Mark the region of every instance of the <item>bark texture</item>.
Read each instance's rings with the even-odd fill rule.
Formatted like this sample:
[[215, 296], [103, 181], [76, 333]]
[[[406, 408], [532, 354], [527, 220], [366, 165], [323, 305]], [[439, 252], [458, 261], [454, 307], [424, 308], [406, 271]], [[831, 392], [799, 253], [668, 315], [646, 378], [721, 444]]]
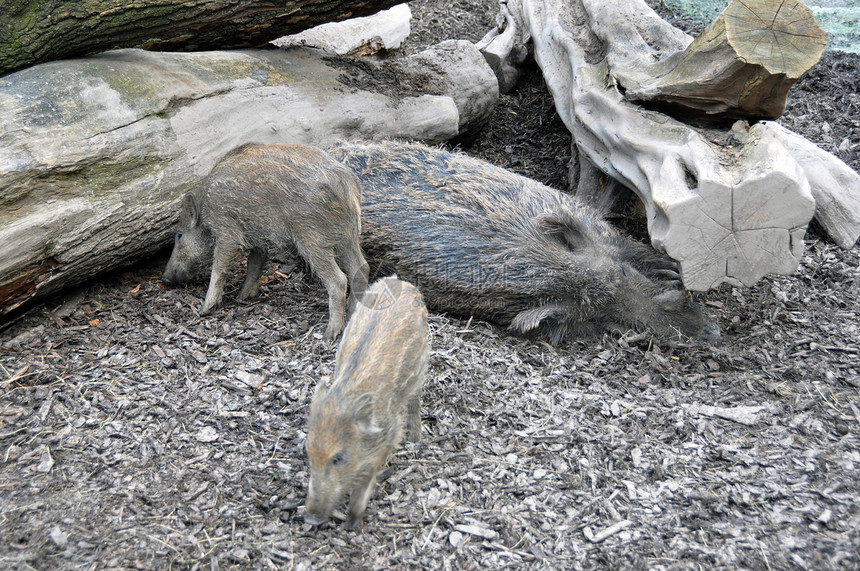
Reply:
[[368, 15], [402, 2], [401, 0], [288, 0], [284, 2], [240, 0], [204, 0], [193, 2], [177, 0], [136, 0], [129, 2], [114, 0], [88, 0], [59, 2], [48, 0], [0, 0], [0, 73], [41, 62], [96, 53], [111, 49], [133, 47], [154, 50], [190, 51], [263, 47], [270, 41], [285, 35], [296, 33], [322, 23]]

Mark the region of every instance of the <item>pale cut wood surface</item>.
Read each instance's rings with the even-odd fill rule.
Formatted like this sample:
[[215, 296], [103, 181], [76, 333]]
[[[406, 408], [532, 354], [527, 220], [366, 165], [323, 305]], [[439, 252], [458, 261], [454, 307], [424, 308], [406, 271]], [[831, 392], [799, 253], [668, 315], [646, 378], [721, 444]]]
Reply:
[[721, 16], [725, 21], [726, 37], [740, 58], [749, 63], [764, 66], [771, 74], [785, 74], [788, 78], [797, 79], [818, 61], [826, 46], [826, 34], [820, 26], [809, 8], [798, 0], [732, 0]]
[[[625, 97], [631, 101], [646, 101], [677, 106], [689, 113], [721, 114], [737, 118], [760, 119], [776, 119], [784, 112], [788, 91], [798, 78], [818, 61], [826, 46], [825, 35], [808, 7], [794, 0], [732, 0], [724, 11], [696, 38], [683, 50], [655, 53], [650, 49], [605, 26], [601, 30], [601, 37], [613, 46], [609, 59], [620, 63], [612, 66], [613, 74], [625, 89]], [[613, 3], [609, 1], [600, 11], [609, 13]], [[624, 51], [624, 57], [612, 58], [612, 51]]]

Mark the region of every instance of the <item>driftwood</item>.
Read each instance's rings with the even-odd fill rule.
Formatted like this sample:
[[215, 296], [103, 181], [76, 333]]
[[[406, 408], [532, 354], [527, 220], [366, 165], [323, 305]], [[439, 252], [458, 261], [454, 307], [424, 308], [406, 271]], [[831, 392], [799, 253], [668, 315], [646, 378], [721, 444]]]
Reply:
[[803, 169], [815, 200], [815, 217], [829, 239], [842, 248], [851, 248], [857, 241], [860, 236], [860, 176], [847, 165], [832, 154], [825, 151], [807, 139], [775, 123], [770, 123], [769, 127], [779, 135], [780, 139]]
[[123, 49], [83, 59], [42, 64], [0, 78], [0, 213], [0, 313], [6, 313], [25, 302], [152, 254], [171, 240], [181, 196], [195, 187], [227, 150], [247, 141], [304, 143], [324, 146], [341, 139], [406, 138], [436, 144], [478, 128], [494, 110], [498, 94], [496, 78], [472, 43], [450, 40], [409, 58], [379, 63], [332, 57], [313, 49], [186, 53], [162, 53]]
[[[602, 202], [598, 187], [602, 173], [634, 191], [645, 205], [652, 243], [679, 262], [685, 286], [694, 290], [707, 290], [724, 282], [751, 285], [768, 273], [791, 274], [796, 268], [804, 249], [803, 236], [816, 207], [806, 173], [780, 131], [765, 122], [737, 122], [730, 128], [697, 126], [630, 101], [627, 94], [666, 91], [659, 110], [677, 102], [680, 82], [670, 81], [671, 72], [645, 89], [645, 78], [661, 66], [675, 71], [704, 52], [690, 37], [661, 20], [642, 0], [510, 0], [503, 5], [501, 18], [516, 31], [497, 30], [498, 41], [515, 48], [530, 43], [561, 117], [573, 135], [579, 168], [574, 177], [578, 195]], [[774, 97], [788, 81], [765, 81], [745, 68], [738, 72], [738, 95], [751, 86], [760, 90], [758, 97], [721, 97], [717, 105], [713, 87], [706, 90], [710, 102], [698, 111], [701, 115], [718, 110], [726, 116], [750, 115], [751, 109], [782, 107]], [[482, 45], [490, 60], [504, 62], [495, 68], [510, 72], [516, 57], [506, 57], [489, 34]], [[806, 66], [817, 57], [817, 47], [801, 50], [808, 54]], [[724, 96], [732, 82], [723, 81], [715, 83]], [[786, 36], [772, 33], [761, 38], [779, 41]], [[688, 104], [683, 115], [688, 118], [697, 111]], [[510, 82], [512, 74], [499, 82]], [[707, 70], [699, 70], [703, 80]]]
[[497, 26], [488, 32], [476, 45], [482, 53], [498, 78], [500, 93], [510, 93], [515, 87], [520, 74], [519, 67], [528, 58], [528, 49], [526, 45], [528, 37], [524, 32], [521, 18], [517, 19], [509, 10], [505, 1], [500, 1], [500, 12], [497, 17]]
[[179, 0], [141, 0], [125, 3], [108, 0], [55, 1], [39, 0], [0, 0], [0, 73], [41, 62], [96, 53], [110, 49], [134, 47], [155, 50], [190, 51], [263, 47], [270, 41], [285, 35], [296, 33], [322, 23], [368, 15], [402, 2], [398, 0], [288, 0], [284, 2], [260, 2], [249, 0], [205, 0], [190, 2]]

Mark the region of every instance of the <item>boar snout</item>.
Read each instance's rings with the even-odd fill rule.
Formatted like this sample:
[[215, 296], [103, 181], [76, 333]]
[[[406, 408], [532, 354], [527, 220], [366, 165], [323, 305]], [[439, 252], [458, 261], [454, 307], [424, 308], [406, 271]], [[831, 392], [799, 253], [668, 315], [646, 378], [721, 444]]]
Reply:
[[721, 339], [719, 328], [715, 323], [707, 322], [704, 326], [703, 330], [695, 339], [696, 342], [707, 344], [717, 344]]
[[321, 493], [319, 483], [313, 475], [309, 482], [307, 501], [305, 506], [306, 510], [303, 518], [305, 522], [314, 526], [318, 526], [328, 523], [331, 518], [335, 503], [342, 499], [340, 490], [335, 491], [328, 489], [323, 490], [328, 493]]
[[179, 269], [168, 267], [160, 278], [163, 283], [168, 286], [175, 286], [184, 284], [188, 282], [189, 278], [187, 273]]
[[325, 525], [334, 525], [331, 521], [333, 517], [333, 513], [337, 505], [342, 505], [348, 492], [338, 489], [336, 497], [313, 491], [314, 486], [312, 484], [308, 493], [308, 499], [305, 512], [303, 516], [304, 522], [313, 526], [317, 527]]

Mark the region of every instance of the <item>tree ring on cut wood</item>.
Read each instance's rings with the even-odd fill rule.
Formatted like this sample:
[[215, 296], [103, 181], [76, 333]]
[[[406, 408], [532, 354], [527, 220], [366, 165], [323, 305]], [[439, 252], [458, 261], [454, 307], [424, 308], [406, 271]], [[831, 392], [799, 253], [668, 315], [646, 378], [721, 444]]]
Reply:
[[820, 58], [826, 46], [826, 34], [820, 27], [811, 10], [798, 0], [775, 2], [766, 0], [731, 1], [723, 14], [725, 20], [727, 40], [744, 61], [765, 67], [769, 73], [784, 73], [787, 77], [796, 79], [815, 64]]

